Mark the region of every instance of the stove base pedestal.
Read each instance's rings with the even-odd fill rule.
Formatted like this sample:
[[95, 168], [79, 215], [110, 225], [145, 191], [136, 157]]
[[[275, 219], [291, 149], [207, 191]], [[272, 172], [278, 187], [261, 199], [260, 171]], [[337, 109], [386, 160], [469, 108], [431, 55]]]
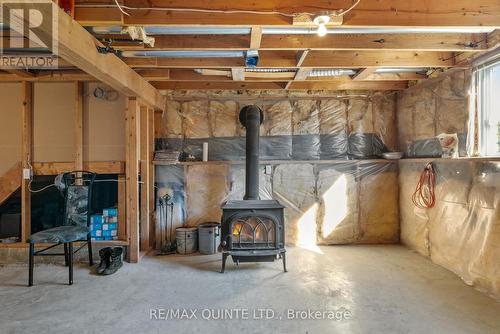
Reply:
[[277, 259], [281, 259], [283, 263], [283, 268], [284, 272], [287, 272], [286, 263], [286, 249], [278, 249], [276, 250], [248, 251], [223, 251], [222, 256], [222, 262], [221, 273], [225, 273], [225, 268], [227, 257], [231, 256], [234, 263], [239, 264], [239, 263], [258, 262], [273, 262]]

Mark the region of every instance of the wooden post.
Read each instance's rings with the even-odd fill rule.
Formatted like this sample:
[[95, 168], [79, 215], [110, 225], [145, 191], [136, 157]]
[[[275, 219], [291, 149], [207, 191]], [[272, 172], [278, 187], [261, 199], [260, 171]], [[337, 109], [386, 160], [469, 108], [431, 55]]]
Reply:
[[140, 154], [141, 162], [140, 166], [141, 170], [141, 190], [140, 194], [141, 198], [140, 205], [140, 251], [148, 251], [150, 248], [150, 204], [149, 205], [150, 197], [150, 193], [149, 188], [153, 186], [150, 183], [150, 171], [149, 164], [151, 164], [149, 134], [150, 130], [149, 125], [149, 119], [150, 115], [146, 106], [141, 106], [140, 109]]
[[83, 160], [84, 162], [83, 153], [83, 143], [84, 139], [83, 128], [83, 105], [84, 101], [83, 97], [84, 93], [83, 91], [84, 87], [83, 82], [74, 82], [75, 94], [75, 122], [74, 126], [75, 136], [75, 170], [83, 170]]
[[139, 168], [138, 160], [139, 120], [140, 107], [138, 101], [134, 98], [129, 98], [127, 102], [126, 113], [125, 117], [126, 123], [126, 212], [127, 230], [129, 238], [129, 244], [127, 256], [129, 262], [139, 262], [139, 186], [138, 182]]
[[[22, 137], [22, 168], [27, 169], [31, 168], [33, 153], [33, 84], [29, 82], [22, 82], [22, 127], [21, 131]], [[26, 242], [31, 234], [31, 195], [29, 191], [29, 179], [25, 179], [23, 178], [21, 188], [21, 236], [22, 242]]]
[[126, 214], [126, 177], [122, 175], [118, 175], [118, 201], [117, 205], [118, 221], [118, 240], [128, 240], [128, 236]]
[[150, 225], [149, 229], [150, 234], [149, 238], [150, 242], [150, 248], [155, 247], [155, 227], [156, 219], [154, 219], [155, 205], [155, 168], [153, 164], [155, 147], [155, 113], [153, 108], [148, 108], [148, 136], [149, 150], [148, 148], [149, 161], [148, 165], [149, 171], [149, 185], [148, 189], [149, 195], [149, 211]]

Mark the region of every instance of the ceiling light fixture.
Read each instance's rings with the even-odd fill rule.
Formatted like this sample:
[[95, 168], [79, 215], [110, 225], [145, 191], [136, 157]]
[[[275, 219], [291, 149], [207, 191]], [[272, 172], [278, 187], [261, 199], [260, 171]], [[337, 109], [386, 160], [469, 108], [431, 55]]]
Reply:
[[313, 21], [318, 27], [317, 32], [318, 36], [322, 37], [326, 35], [328, 31], [326, 26], [330, 21], [330, 15], [324, 14], [320, 15], [318, 15], [314, 17]]

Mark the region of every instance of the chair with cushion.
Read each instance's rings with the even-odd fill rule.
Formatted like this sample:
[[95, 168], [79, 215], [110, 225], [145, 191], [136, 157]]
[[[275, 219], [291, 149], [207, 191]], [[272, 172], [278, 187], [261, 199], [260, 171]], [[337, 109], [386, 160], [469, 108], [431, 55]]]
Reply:
[[[65, 265], [69, 267], [69, 285], [73, 284], [73, 255], [87, 245], [89, 258], [89, 266], [93, 265], [92, 251], [90, 231], [91, 204], [92, 196], [92, 188], [97, 174], [84, 171], [74, 171], [63, 174], [59, 187], [64, 196], [64, 208], [63, 225], [55, 227], [32, 234], [29, 239], [29, 286], [33, 286], [34, 256], [65, 256]], [[64, 245], [64, 253], [54, 253], [46, 251], [60, 245]], [[34, 244], [53, 244], [37, 251]], [[73, 242], [84, 242], [78, 249], [74, 251], [73, 246]]]

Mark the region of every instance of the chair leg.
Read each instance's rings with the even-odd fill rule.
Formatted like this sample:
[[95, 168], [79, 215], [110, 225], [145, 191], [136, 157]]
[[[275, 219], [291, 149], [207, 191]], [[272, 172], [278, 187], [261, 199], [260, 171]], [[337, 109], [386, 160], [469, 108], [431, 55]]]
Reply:
[[34, 259], [35, 247], [34, 243], [29, 242], [29, 280], [28, 284], [29, 286], [33, 286], [33, 279], [34, 263]]
[[64, 243], [64, 252], [65, 256], [64, 254], [65, 260], [65, 266], [69, 266], [69, 260], [68, 251], [68, 247], [67, 243]]
[[74, 243], [70, 242], [68, 244], [69, 266], [69, 285], [72, 285], [73, 283], [73, 244]]
[[93, 260], [92, 247], [91, 243], [91, 239], [90, 232], [87, 236], [88, 253], [89, 259], [89, 266], [93, 266], [94, 265]]

